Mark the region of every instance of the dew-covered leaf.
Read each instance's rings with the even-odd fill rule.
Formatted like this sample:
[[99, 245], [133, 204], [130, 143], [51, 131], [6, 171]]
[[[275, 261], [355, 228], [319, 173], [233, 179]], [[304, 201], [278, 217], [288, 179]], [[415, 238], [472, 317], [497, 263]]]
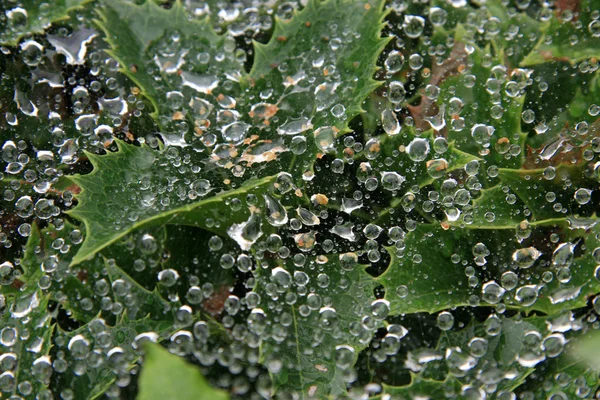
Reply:
[[[390, 310], [392, 314], [405, 314], [425, 311], [431, 313], [451, 307], [468, 304], [468, 300], [473, 291], [468, 285], [468, 281], [463, 268], [451, 262], [451, 255], [461, 252], [456, 248], [462, 247], [466, 249], [468, 243], [463, 232], [444, 231], [441, 227], [434, 227], [430, 225], [421, 225], [414, 231], [408, 233], [398, 249], [394, 247], [386, 248], [391, 258], [388, 269], [376, 279], [386, 290], [385, 299], [390, 302]], [[433, 247], [436, 251], [432, 252]]]
[[[255, 273], [258, 285], [252, 290], [260, 296], [260, 304], [250, 312], [249, 321], [251, 332], [262, 338], [261, 353], [261, 362], [268, 368], [274, 382], [276, 393], [287, 394], [299, 392], [312, 397], [341, 396], [346, 392], [346, 383], [353, 370], [359, 352], [367, 346], [371, 338], [371, 330], [378, 329], [390, 309], [386, 301], [376, 299], [373, 293], [376, 283], [365, 271], [365, 266], [358, 264], [357, 254], [351, 253], [307, 258], [302, 266], [289, 262], [274, 262], [271, 271], [259, 267]], [[369, 318], [368, 328], [361, 323], [364, 316]], [[314, 288], [308, 293], [307, 288]]]
[[[69, 10], [70, 19], [20, 33], [11, 28], [6, 10], [27, 6], [27, 0], [0, 6], [0, 43], [10, 30], [19, 42], [0, 48], [0, 285], [0, 396], [70, 399], [180, 397], [187, 388], [190, 397], [281, 398], [440, 398], [557, 399], [594, 397], [598, 389], [598, 376], [573, 349], [596, 329], [600, 312], [600, 230], [598, 211], [600, 173], [599, 68], [596, 48], [600, 17], [597, 0], [559, 0], [555, 2], [434, 0], [428, 2], [324, 0], [297, 1], [97, 0]], [[150, 341], [154, 345], [144, 366], [144, 344]], [[60, 1], [54, 11], [66, 16]]]
[[[165, 129], [175, 130], [174, 123], [187, 118], [200, 124], [208, 119], [212, 106], [219, 94], [223, 97], [222, 79], [230, 84], [235, 83], [243, 72], [243, 66], [234, 56], [226, 44], [232, 45], [231, 40], [216, 34], [206, 19], [199, 21], [190, 18], [181, 1], [176, 1], [168, 11], [152, 1], [147, 1], [140, 5], [120, 0], [108, 0], [100, 11], [101, 19], [98, 24], [104, 32], [111, 48], [109, 52], [120, 63], [121, 71], [137, 84], [145, 96], [153, 103], [154, 115]], [[184, 94], [192, 98], [184, 102]]]
[[0, 29], [0, 44], [10, 46], [16, 46], [21, 38], [27, 34], [41, 34], [53, 23], [59, 21], [64, 20], [69, 18], [68, 12], [76, 8], [80, 8], [91, 0], [56, 0], [51, 3], [40, 0], [26, 0], [24, 1], [3, 3], [0, 7], [0, 13], [4, 14], [2, 26]]
[[548, 26], [543, 31], [543, 36], [525, 59], [521, 63], [524, 67], [542, 63], [551, 60], [563, 60], [572, 63], [577, 63], [590, 58], [600, 59], [600, 22], [595, 14], [600, 8], [600, 3], [596, 0], [584, 0], [576, 2], [579, 18], [574, 18], [572, 13], [564, 12], [550, 19]]
[[[457, 149], [478, 156], [484, 156], [491, 165], [508, 168], [519, 168], [523, 163], [525, 134], [521, 130], [521, 115], [524, 98], [523, 82], [528, 79], [528, 71], [516, 69], [509, 71], [498, 55], [494, 55], [491, 47], [480, 48], [475, 46], [473, 53], [468, 56], [468, 63], [472, 65], [467, 69], [465, 64], [461, 65], [461, 74], [444, 80], [440, 85], [442, 92], [439, 103], [440, 110], [444, 104], [448, 128], [448, 139], [454, 142]], [[449, 91], [450, 86], [455, 90]]]
[[372, 78], [376, 70], [375, 61], [389, 39], [381, 39], [382, 20], [385, 14], [382, 1], [349, 2], [342, 0], [319, 1], [311, 0], [303, 11], [298, 12], [288, 21], [278, 21], [271, 40], [265, 45], [255, 43], [256, 58], [248, 78], [256, 93], [274, 87], [270, 102], [274, 102], [287, 114], [288, 122], [301, 117], [307, 118], [316, 129], [328, 126], [343, 132], [352, 118], [363, 111], [361, 106], [364, 99], [381, 84]]
[[[55, 327], [53, 321], [54, 313], [48, 310], [49, 300], [49, 295], [43, 293], [38, 286], [38, 281], [41, 275], [36, 262], [36, 252], [41, 240], [39, 229], [34, 225], [28, 241], [26, 251], [21, 260], [23, 271], [20, 282], [24, 282], [20, 288], [15, 290], [3, 290], [7, 285], [18, 283], [14, 280], [14, 268], [11, 263], [12, 270], [7, 276], [7, 263], [3, 264], [3, 279], [2, 298], [3, 308], [8, 306], [0, 320], [1, 344], [5, 363], [3, 369], [1, 391], [12, 395], [47, 394], [52, 374], [52, 361], [49, 355], [52, 345], [52, 337]], [[6, 305], [4, 295], [8, 295], [8, 305]], [[7, 283], [6, 278], [13, 281]]]
[[[231, 227], [218, 221], [243, 223], [253, 214], [246, 206], [240, 206], [235, 212], [225, 202], [250, 194], [260, 197], [274, 178], [270, 177], [248, 182], [245, 186], [220, 193], [202, 200], [195, 200], [206, 196], [214, 190], [209, 179], [199, 179], [187, 183], [176, 178], [178, 171], [170, 164], [168, 151], [158, 152], [146, 146], [137, 147], [119, 142], [119, 151], [102, 156], [88, 155], [94, 166], [94, 171], [86, 175], [74, 176], [70, 178], [83, 190], [77, 197], [78, 205], [68, 213], [83, 221], [86, 227], [86, 236], [82, 245], [73, 259], [71, 264], [76, 264], [88, 258], [130, 232], [142, 226], [176, 223], [197, 226], [223, 234]], [[173, 185], [180, 187], [175, 191]]]
[[[114, 386], [116, 380], [126, 375], [140, 361], [141, 347], [146, 341], [158, 340], [163, 336], [173, 332], [172, 324], [168, 321], [152, 321], [149, 317], [132, 320], [123, 315], [115, 326], [108, 325], [103, 318], [98, 318], [74, 331], [68, 332], [59, 330], [54, 340], [56, 349], [63, 352], [62, 360], [66, 365], [66, 369], [55, 375], [56, 382], [60, 385], [71, 389], [76, 398], [90, 400], [101, 398], [107, 390]], [[97, 367], [86, 367], [85, 360], [91, 357], [100, 363]], [[116, 346], [107, 348], [105, 344], [109, 340], [114, 342]]]

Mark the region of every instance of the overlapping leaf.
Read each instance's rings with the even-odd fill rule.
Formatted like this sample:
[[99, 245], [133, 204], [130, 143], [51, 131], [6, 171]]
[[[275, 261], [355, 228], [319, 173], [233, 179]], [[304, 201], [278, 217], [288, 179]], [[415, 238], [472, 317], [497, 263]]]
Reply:
[[[365, 271], [365, 266], [357, 264], [356, 254], [349, 253], [308, 259], [304, 266], [295, 266], [290, 262], [275, 262], [271, 271], [260, 269], [256, 271], [257, 287], [253, 290], [261, 296], [260, 308], [254, 309], [249, 317], [250, 329], [263, 340], [261, 355], [262, 362], [270, 369], [277, 393], [301, 393], [304, 397], [342, 396], [346, 391], [346, 380], [351, 374], [359, 352], [367, 346], [373, 334], [360, 324], [364, 316], [372, 318], [371, 304], [376, 300], [373, 293], [376, 283]], [[387, 314], [387, 304], [383, 302], [370, 330], [376, 329]], [[297, 294], [315, 285], [319, 286], [311, 293]]]
[[194, 202], [190, 198], [204, 197], [212, 191], [211, 182], [205, 179], [186, 181], [177, 177], [179, 174], [172, 160], [168, 160], [169, 151], [157, 152], [147, 146], [137, 147], [119, 142], [119, 151], [102, 156], [88, 155], [95, 168], [91, 174], [70, 177], [83, 190], [78, 197], [78, 206], [69, 211], [70, 215], [78, 218], [86, 224], [86, 237], [76, 256], [72, 259], [72, 265], [83, 261], [130, 232], [142, 226], [175, 223], [198, 226], [224, 234], [229, 227], [226, 223], [244, 222], [251, 214], [246, 206], [233, 211], [227, 202], [249, 194], [260, 195], [266, 191], [273, 178], [269, 177], [248, 182], [245, 186]]
[[563, 60], [575, 63], [592, 58], [599, 59], [600, 37], [599, 30], [600, 24], [597, 18], [594, 19], [593, 14], [600, 6], [597, 0], [584, 0], [577, 3], [579, 18], [573, 18], [569, 20], [565, 17], [568, 13], [559, 11], [559, 15], [552, 18], [536, 46], [531, 52], [520, 64], [527, 66], [534, 65], [550, 60]]
[[68, 19], [68, 11], [78, 8], [90, 0], [58, 0], [52, 3], [53, 4], [39, 0], [26, 0], [18, 3], [14, 2], [1, 4], [0, 11], [5, 15], [0, 33], [0, 44], [4, 45], [15, 46], [25, 34], [38, 34], [42, 33], [53, 23], [61, 20]]
[[137, 397], [140, 400], [147, 400], [171, 398], [176, 398], [188, 400], [225, 400], [230, 397], [222, 390], [211, 388], [196, 367], [185, 363], [180, 357], [170, 354], [166, 350], [155, 344], [148, 344], [144, 346], [145, 351], [144, 362], [140, 378], [140, 391]]
[[[52, 337], [55, 326], [53, 320], [54, 314], [48, 311], [49, 295], [42, 292], [38, 286], [38, 282], [41, 276], [35, 252], [39, 250], [39, 246], [42, 241], [39, 230], [34, 224], [28, 243], [27, 249], [21, 260], [23, 272], [20, 278], [24, 282], [18, 290], [2, 290], [3, 294], [7, 294], [10, 309], [6, 311], [0, 320], [0, 329], [3, 334], [3, 352], [9, 368], [3, 371], [3, 377], [6, 384], [1, 391], [17, 395], [28, 395], [32, 393], [47, 393], [52, 373], [52, 365], [49, 355], [52, 344]], [[24, 332], [29, 334], [25, 337], [21, 337]]]

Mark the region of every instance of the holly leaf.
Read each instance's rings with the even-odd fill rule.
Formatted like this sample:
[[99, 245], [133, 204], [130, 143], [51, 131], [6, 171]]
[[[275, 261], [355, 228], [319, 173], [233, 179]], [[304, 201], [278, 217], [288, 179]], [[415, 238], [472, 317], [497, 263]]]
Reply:
[[[423, 396], [429, 398], [454, 398], [478, 392], [479, 388], [491, 379], [496, 387], [496, 394], [508, 395], [524, 391], [538, 380], [534, 371], [548, 371], [541, 376], [555, 376], [558, 371], [573, 368], [565, 345], [568, 339], [577, 335], [569, 331], [554, 330], [544, 317], [516, 317], [500, 319], [494, 313], [485, 322], [479, 322], [474, 319], [464, 328], [443, 331], [435, 348], [418, 348], [409, 352], [406, 362], [407, 368], [411, 369], [411, 384], [403, 386], [383, 385], [383, 393], [408, 399]], [[544, 392], [550, 391], [555, 392], [558, 388], [551, 384]]]
[[[408, 233], [402, 242], [399, 250], [394, 247], [385, 248], [391, 257], [389, 265], [386, 271], [375, 280], [386, 289], [385, 299], [390, 302], [390, 312], [394, 315], [421, 312], [433, 312], [461, 305], [468, 305], [468, 300], [473, 291], [469, 286], [463, 268], [452, 263], [451, 256], [456, 253], [468, 253], [469, 242], [464, 232], [456, 231], [445, 231], [440, 227], [424, 224], [418, 226], [416, 230]], [[430, 251], [435, 248], [435, 252]]]
[[[370, 305], [376, 300], [373, 293], [376, 283], [363, 266], [358, 264], [356, 253], [321, 256], [307, 260], [305, 266], [295, 266], [290, 262], [275, 262], [270, 271], [259, 267], [255, 272], [257, 286], [253, 289], [261, 298], [260, 308], [254, 308], [249, 317], [250, 331], [264, 339], [261, 348], [261, 361], [269, 370], [274, 383], [274, 390], [280, 393], [302, 392], [310, 396], [340, 396], [347, 391], [344, 376], [351, 372], [359, 352], [367, 346], [372, 336], [371, 332], [361, 325], [362, 316], [373, 316]], [[385, 301], [380, 301], [379, 314], [373, 317], [371, 331], [380, 325], [388, 309]], [[298, 296], [298, 290], [302, 291], [309, 284], [315, 291]]]
[[500, 31], [492, 37], [499, 46], [501, 51], [506, 58], [506, 64], [514, 68], [520, 65], [524, 58], [528, 56], [535, 46], [537, 41], [535, 39], [540, 37], [540, 31], [545, 28], [545, 23], [531, 17], [523, 8], [517, 9], [503, 5], [500, 1], [495, 0], [491, 1], [481, 2], [482, 7], [486, 9], [491, 16], [497, 19], [493, 22], [500, 23]]
[[[56, 333], [55, 344], [56, 349], [65, 352], [65, 359], [68, 363], [68, 368], [55, 376], [57, 387], [70, 387], [77, 398], [89, 400], [100, 398], [114, 383], [117, 378], [130, 371], [140, 360], [140, 354], [144, 340], [157, 340], [176, 331], [171, 320], [156, 321], [147, 317], [131, 320], [123, 314], [114, 326], [107, 324], [105, 320], [99, 317], [75, 330], [68, 332], [59, 329]], [[102, 346], [102, 340], [105, 340], [110, 337], [116, 346], [120, 346], [117, 352], [120, 362], [118, 366], [112, 368], [106, 362], [96, 367], [88, 367], [83, 360], [91, 354], [104, 361], [108, 359], [108, 352], [112, 349]], [[82, 375], [81, 371], [86, 371]]]
[[190, 200], [206, 196], [215, 187], [206, 179], [201, 179], [191, 182], [180, 175], [168, 160], [169, 151], [157, 152], [147, 146], [137, 147], [118, 141], [119, 151], [102, 156], [87, 154], [94, 167], [93, 171], [86, 175], [77, 175], [69, 177], [82, 189], [77, 196], [78, 204], [75, 208], [68, 210], [68, 214], [82, 221], [86, 228], [85, 240], [72, 260], [71, 265], [82, 262], [129, 233], [143, 226], [159, 226], [163, 224], [180, 224], [196, 226], [224, 235], [232, 223], [242, 223], [250, 217], [251, 213], [247, 207], [241, 207], [234, 211], [228, 204], [231, 200], [240, 199], [250, 194], [263, 197], [274, 177], [246, 181], [245, 186], [215, 195], [199, 201]]
[[[123, 58], [128, 53], [136, 54], [137, 72], [125, 72], [134, 79], [133, 74], [140, 74], [139, 82], [155, 104], [159, 103], [159, 94], [151, 92], [159, 72], [174, 82], [172, 88], [191, 90], [208, 112], [216, 107], [232, 111], [238, 102], [249, 108], [240, 114], [252, 124], [234, 122], [223, 131], [225, 142], [241, 142], [248, 127], [262, 124], [259, 130], [270, 129], [267, 133], [261, 132], [259, 138], [264, 140], [239, 151], [231, 152], [227, 146], [222, 153], [211, 154], [218, 165], [230, 167], [239, 161], [237, 154], [249, 165], [278, 158], [272, 145], [287, 151], [287, 146], [280, 146], [281, 137], [290, 137], [306, 131], [305, 127], [311, 125], [312, 114], [324, 110], [311, 102], [323, 96], [307, 94], [305, 88], [298, 90], [293, 88], [308, 77], [304, 73], [290, 80], [276, 77], [279, 70], [270, 68], [258, 45], [255, 67], [244, 82], [252, 87], [244, 100], [217, 95], [218, 79], [210, 80], [210, 91], [200, 84], [212, 75], [197, 75], [175, 74], [167, 64], [172, 61], [148, 59], [148, 47], [150, 42], [158, 40], [161, 33], [178, 27], [177, 20], [182, 23], [181, 36], [185, 37], [198, 29], [208, 37], [199, 41], [198, 47], [214, 49], [216, 39], [205, 22], [189, 24], [182, 22], [184, 12], [178, 1], [169, 12], [149, 3], [142, 7], [112, 0], [103, 12], [103, 21], [98, 24], [111, 36], [115, 32], [109, 24], [117, 23], [125, 29], [133, 29], [129, 33], [136, 39], [125, 43], [117, 42], [130, 35], [120, 34], [109, 38], [114, 56]], [[270, 177], [248, 182], [246, 187], [213, 198], [206, 203], [196, 202], [194, 207], [180, 195], [190, 190], [183, 184], [185, 177], [167, 176], [176, 172], [175, 168], [165, 171], [164, 166], [169, 154], [154, 154], [148, 147], [136, 148], [118, 143], [119, 152], [102, 157], [88, 156], [96, 169], [87, 176], [78, 176], [73, 179], [82, 189], [77, 207], [70, 211], [70, 215], [85, 221], [87, 236], [81, 248], [73, 260], [73, 264], [80, 262], [128, 232], [148, 223], [181, 223], [207, 227], [206, 221], [215, 222], [214, 227], [219, 226], [218, 219], [225, 221], [217, 231], [222, 234], [233, 223], [240, 223], [248, 219], [249, 211], [245, 208], [238, 213], [244, 219], [238, 219], [229, 215], [224, 219], [215, 215], [219, 207], [207, 207], [243, 194], [258, 192], [262, 186], [269, 183]], [[330, 101], [335, 90], [355, 88], [341, 97], [352, 100], [347, 103], [348, 110], [335, 130], [343, 131], [350, 117], [358, 113], [362, 99], [378, 85], [372, 79], [376, 57], [386, 43], [379, 35], [384, 14], [382, 10], [383, 3], [351, 5], [336, 1], [312, 2], [289, 22], [281, 23], [280, 33], [296, 35], [288, 41], [275, 38], [268, 46], [279, 63], [288, 62], [310, 51], [312, 55], [319, 53], [312, 45], [318, 42], [324, 54], [331, 54], [336, 57], [323, 60], [323, 68], [310, 66], [311, 74], [319, 73], [319, 82], [310, 81], [318, 91], [324, 90], [325, 100]], [[300, 110], [293, 108], [294, 112], [310, 112], [308, 120], [300, 124], [301, 132], [289, 131], [298, 124], [287, 125], [286, 132], [277, 131], [268, 121], [278, 109], [289, 109], [293, 105], [304, 104]], [[345, 42], [337, 43], [336, 36], [339, 32], [333, 31], [332, 18], [345, 18], [344, 23], [357, 19], [351, 26], [358, 30], [355, 34], [360, 40], [348, 37]], [[250, 107], [251, 100], [257, 100], [256, 95], [265, 91], [259, 88], [267, 82], [276, 90], [270, 95], [281, 96], [276, 105], [261, 103]], [[99, 207], [98, 200], [100, 193], [120, 193], [120, 201], [132, 204], [133, 208], [123, 208], [110, 200]], [[335, 125], [316, 135], [322, 149], [333, 144]], [[230, 81], [232, 75], [225, 67], [211, 64], [196, 66], [206, 72], [208, 68], [216, 74], [227, 75]], [[292, 95], [299, 93], [310, 99], [312, 106], [297, 102]], [[159, 69], [139, 70], [142, 61], [146, 65], [159, 62]], [[356, 79], [355, 70], [366, 75], [350, 85], [340, 79]], [[316, 159], [314, 148], [302, 157], [310, 163]], [[148, 16], [130, 24], [117, 22], [122, 18], [134, 20], [143, 14]], [[281, 161], [290, 171], [296, 156], [295, 152], [288, 161]], [[173, 184], [180, 186], [179, 195], [166, 187]], [[168, 144], [173, 142], [168, 130], [162, 137]], [[159, 28], [148, 32], [144, 27], [151, 22]], [[309, 61], [321, 66], [321, 61], [311, 56]], [[195, 183], [207, 191], [204, 179]], [[146, 188], [139, 184], [149, 180], [152, 187]], [[331, 117], [326, 117], [321, 123], [333, 123]], [[160, 213], [151, 207], [162, 204]], [[156, 202], [157, 189], [163, 198]], [[274, 133], [278, 138], [275, 142], [269, 137]], [[217, 99], [201, 98], [215, 94]], [[335, 52], [324, 52], [335, 45]], [[233, 131], [242, 136], [232, 139]], [[216, 164], [205, 162], [209, 169]], [[288, 117], [278, 116], [280, 123]], [[177, 56], [182, 58], [189, 57], [188, 53]], [[213, 181], [211, 188], [221, 184]], [[372, 67], [364, 67], [365, 60]], [[135, 47], [127, 50], [128, 45]]]
[[[258, 168], [255, 174], [263, 176], [281, 170], [302, 172], [311, 169], [318, 153], [331, 152], [336, 135], [347, 132], [348, 122], [362, 111], [361, 102], [380, 84], [373, 79], [377, 57], [389, 40], [380, 38], [384, 14], [382, 1], [376, 0], [355, 3], [342, 0], [312, 1], [288, 21], [278, 20], [271, 40], [265, 45], [254, 43], [255, 60], [251, 71], [246, 75], [241, 62], [232, 51], [235, 44], [227, 35], [218, 36], [213, 32], [208, 20], [188, 21], [182, 4], [178, 1], [167, 11], [150, 2], [137, 6], [118, 0], [109, 0], [98, 25], [105, 31], [112, 48], [111, 54], [121, 62], [123, 72], [138, 84], [154, 105], [156, 118], [164, 130], [159, 133], [167, 144], [195, 143], [198, 148], [214, 143], [237, 146], [237, 151], [214, 152], [223, 165], [266, 164], [271, 168]], [[178, 48], [167, 52], [161, 49], [174, 45]], [[194, 43], [194, 51], [188, 51], [187, 43]], [[224, 53], [221, 48], [232, 48]], [[151, 23], [153, 30], [145, 29]]]
[[590, 215], [593, 211], [592, 205], [579, 199], [585, 197], [582, 192], [594, 186], [594, 181], [590, 178], [588, 165], [572, 165], [562, 164], [555, 168], [529, 170], [503, 169], [499, 170], [499, 177], [504, 185], [508, 186], [528, 208], [537, 220], [560, 218], [564, 216], [565, 210], [573, 215]]
[[567, 61], [574, 64], [591, 58], [600, 59], [600, 36], [598, 32], [599, 27], [597, 19], [592, 19], [593, 12], [599, 9], [600, 3], [596, 0], [582, 0], [579, 4], [579, 14], [580, 18], [567, 21], [562, 20], [561, 16], [555, 16], [551, 19], [547, 28], [543, 32], [544, 34], [535, 47], [521, 63], [522, 66], [530, 66], [543, 63], [550, 60], [560, 60]]
[[[254, 43], [256, 57], [248, 78], [256, 93], [266, 89], [268, 84], [276, 89], [271, 98], [278, 104], [278, 108], [290, 113], [288, 121], [304, 116], [315, 127], [334, 127], [345, 133], [349, 121], [355, 116], [364, 111], [361, 106], [365, 98], [383, 82], [374, 81], [373, 76], [377, 68], [375, 64], [378, 56], [390, 39], [380, 37], [385, 12], [381, 1], [349, 2], [342, 0], [321, 1], [310, 0], [305, 8], [288, 21], [277, 21], [271, 40], [266, 44]], [[293, 89], [298, 86], [304, 87], [296, 95]], [[344, 21], [334, 25], [333, 21]]]
[[[385, 299], [390, 302], [390, 313], [395, 315], [419, 312], [433, 312], [461, 306], [477, 306], [502, 302], [508, 307], [528, 311], [534, 310], [552, 314], [585, 306], [588, 298], [600, 292], [600, 285], [595, 277], [597, 264], [590, 253], [574, 253], [583, 235], [594, 237], [599, 228], [595, 218], [577, 224], [577, 220], [553, 219], [530, 223], [526, 220], [514, 225], [497, 225], [491, 230], [482, 225], [444, 228], [421, 224], [393, 246], [386, 248], [391, 258], [387, 271], [375, 279], [386, 289]], [[510, 277], [517, 278], [536, 271], [536, 275], [523, 284], [511, 283]], [[567, 279], [542, 280], [543, 273], [569, 274]], [[600, 247], [598, 240], [588, 238], [585, 245], [591, 248]], [[560, 241], [555, 244], [543, 240], [553, 233]]]
[[[446, 116], [448, 128], [448, 139], [453, 142], [458, 150], [480, 157], [484, 156], [488, 163], [505, 168], [517, 168], [522, 165], [525, 151], [524, 146], [526, 135], [521, 129], [521, 115], [525, 92], [518, 88], [518, 82], [527, 75], [527, 71], [517, 71], [509, 76], [504, 70], [494, 69], [494, 66], [503, 66], [503, 61], [497, 53], [494, 57], [491, 45], [484, 48], [473, 46], [474, 50], [469, 56], [468, 63], [473, 63], [470, 68], [457, 76], [450, 76], [440, 84], [441, 94], [437, 104], [441, 111], [445, 110], [445, 105], [454, 102], [455, 106]], [[455, 90], [449, 90], [452, 86]], [[461, 30], [460, 25], [457, 30]]]
[[[199, 20], [191, 19], [181, 1], [176, 1], [169, 10], [161, 7], [154, 1], [147, 1], [141, 5], [119, 0], [108, 0], [100, 11], [101, 20], [95, 22], [102, 29], [111, 48], [108, 52], [119, 62], [121, 71], [140, 87], [142, 93], [152, 102], [154, 109], [153, 116], [168, 130], [174, 129], [172, 124], [185, 119], [187, 114], [191, 119], [196, 117], [206, 121], [210, 110], [205, 100], [216, 103], [218, 95], [223, 93], [221, 81], [235, 82], [243, 72], [243, 67], [231, 51], [221, 53], [228, 38], [216, 34], [207, 19]], [[162, 49], [175, 43], [177, 48], [174, 52], [166, 52]], [[209, 63], [196, 61], [199, 55], [206, 56]], [[184, 94], [192, 98], [184, 103]], [[188, 46], [193, 44], [193, 51], [188, 50]]]
[[[20, 262], [23, 272], [19, 289], [11, 290], [2, 290], [3, 294], [7, 295], [10, 309], [6, 311], [0, 320], [0, 329], [3, 333], [3, 352], [7, 357], [15, 359], [11, 367], [3, 371], [13, 377], [3, 391], [15, 395], [20, 395], [22, 388], [21, 384], [29, 381], [29, 387], [34, 394], [47, 393], [52, 373], [52, 361], [49, 355], [52, 345], [52, 337], [55, 327], [53, 320], [55, 313], [48, 311], [49, 295], [43, 293], [37, 284], [41, 275], [39, 266], [35, 262], [41, 239], [40, 231], [34, 223], [30, 233], [25, 252]], [[27, 337], [20, 336], [24, 332], [30, 333]]]
[[0, 30], [0, 44], [7, 46], [16, 46], [22, 37], [27, 34], [41, 34], [53, 23], [70, 18], [67, 13], [74, 9], [80, 8], [91, 0], [59, 0], [55, 1], [51, 4], [41, 0], [25, 0], [18, 3], [3, 3], [0, 7], [0, 13], [5, 14], [5, 19]]

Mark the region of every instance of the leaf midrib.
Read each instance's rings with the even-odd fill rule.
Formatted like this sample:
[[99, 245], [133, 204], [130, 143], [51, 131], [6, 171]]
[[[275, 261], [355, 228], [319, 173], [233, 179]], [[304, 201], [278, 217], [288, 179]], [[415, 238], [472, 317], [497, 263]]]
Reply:
[[[230, 196], [247, 192], [250, 185], [253, 187], [263, 185], [274, 180], [277, 175], [272, 175], [252, 182], [237, 189], [222, 192], [208, 199], [203, 200], [150, 216], [135, 223], [120, 231], [109, 240], [103, 240], [98, 244], [89, 249], [84, 248], [85, 242], [80, 249], [71, 262], [69, 266], [73, 266], [91, 257], [96, 253], [114, 243], [121, 238], [145, 225], [167, 219], [164, 225], [168, 224], [180, 214], [190, 213], [196, 209], [204, 206], [208, 206], [213, 203], [217, 203]], [[66, 212], [69, 216], [78, 217], [83, 221], [86, 227], [87, 235], [93, 236], [94, 229], [90, 225], [90, 220], [83, 217], [86, 212], [79, 211], [78, 206]], [[223, 233], [206, 227], [206, 229], [218, 234]], [[84, 195], [85, 189], [77, 196], [81, 198]], [[82, 255], [82, 250], [86, 250], [83, 254]]]

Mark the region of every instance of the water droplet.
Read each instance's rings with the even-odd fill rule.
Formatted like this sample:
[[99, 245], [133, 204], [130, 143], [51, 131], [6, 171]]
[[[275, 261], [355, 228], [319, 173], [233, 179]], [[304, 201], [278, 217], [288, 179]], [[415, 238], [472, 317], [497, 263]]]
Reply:
[[232, 224], [227, 230], [227, 234], [239, 245], [242, 250], [249, 250], [254, 243], [261, 237], [263, 233], [261, 229], [261, 219], [258, 215], [253, 213], [250, 216], [247, 221], [237, 224]]
[[405, 15], [404, 20], [402, 27], [407, 37], [412, 38], [418, 38], [423, 32], [425, 25], [425, 20], [423, 17], [414, 15]]
[[483, 285], [482, 290], [482, 296], [483, 300], [491, 304], [497, 304], [501, 301], [506, 289], [503, 288], [494, 281], [489, 281]]
[[309, 226], [313, 226], [321, 224], [319, 219], [315, 214], [308, 210], [304, 208], [298, 206], [297, 213], [299, 217], [299, 218], [304, 225]]
[[68, 348], [72, 355], [75, 359], [80, 360], [85, 359], [89, 352], [91, 348], [90, 343], [85, 337], [79, 334], [74, 336], [68, 343]]
[[381, 172], [381, 180], [383, 188], [390, 191], [396, 191], [400, 188], [402, 184], [406, 179], [401, 175], [395, 172]]
[[426, 159], [429, 153], [430, 149], [429, 140], [422, 138], [414, 138], [406, 148], [406, 152], [411, 160], [417, 162], [422, 161]]
[[383, 128], [388, 135], [397, 135], [400, 131], [400, 125], [398, 121], [394, 112], [389, 109], [385, 109], [381, 115], [381, 121]]
[[536, 249], [537, 248], [531, 247], [524, 248], [518, 249], [513, 253], [512, 258], [517, 264], [521, 268], [525, 268], [523, 269], [529, 268], [534, 265], [535, 261], [543, 254]]
[[515, 298], [522, 306], [526, 307], [530, 306], [534, 304], [538, 297], [538, 292], [540, 287], [536, 285], [526, 285], [518, 288], [515, 294]]
[[371, 303], [371, 312], [373, 316], [377, 319], [382, 320], [386, 319], [389, 314], [390, 310], [390, 305], [389, 301], [383, 299], [379, 299]]
[[315, 142], [318, 148], [323, 151], [326, 152], [333, 150], [333, 146], [335, 139], [335, 133], [333, 127], [323, 127], [314, 131]]
[[177, 282], [179, 278], [179, 274], [176, 270], [172, 269], [167, 269], [160, 271], [158, 274], [158, 280], [162, 285], [166, 287], [170, 287], [174, 286]]
[[401, 70], [404, 64], [404, 55], [400, 52], [393, 50], [388, 56], [384, 63], [387, 70], [390, 74], [394, 74]]
[[292, 281], [292, 277], [289, 272], [284, 269], [280, 267], [276, 267], [271, 271], [271, 275], [273, 282], [274, 282], [282, 288], [286, 289], [290, 287]]
[[355, 360], [355, 353], [354, 348], [348, 345], [338, 345], [335, 349], [335, 358], [336, 366], [342, 369], [346, 369], [350, 367], [354, 364]]
[[287, 212], [281, 203], [277, 199], [267, 194], [263, 195], [267, 209], [266, 219], [271, 225], [276, 227], [285, 225], [288, 221]]
[[591, 190], [584, 188], [580, 188], [575, 192], [574, 197], [578, 204], [583, 205], [588, 204], [591, 199], [592, 194], [592, 190]]
[[437, 320], [437, 325], [439, 329], [443, 331], [447, 331], [451, 329], [454, 325], [454, 316], [449, 312], [446, 311], [439, 313], [436, 320]]
[[569, 267], [572, 263], [574, 259], [574, 250], [576, 245], [569, 243], [562, 243], [557, 246], [552, 255], [552, 262], [553, 266], [558, 267]]

